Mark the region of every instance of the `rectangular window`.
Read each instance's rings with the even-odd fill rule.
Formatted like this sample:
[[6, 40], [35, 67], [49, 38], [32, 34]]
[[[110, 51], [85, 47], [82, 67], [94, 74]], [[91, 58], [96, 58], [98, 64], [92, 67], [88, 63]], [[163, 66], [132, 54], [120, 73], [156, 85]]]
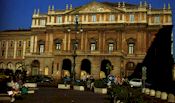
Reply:
[[129, 54], [133, 54], [134, 52], [134, 44], [132, 43], [129, 44], [128, 52]]
[[42, 44], [40, 44], [40, 48], [39, 51], [40, 53], [44, 53], [44, 45]]
[[133, 24], [134, 20], [134, 14], [130, 14], [130, 22], [132, 22]]
[[95, 51], [96, 49], [96, 44], [95, 43], [91, 43], [91, 49], [90, 47], [91, 51]]
[[57, 19], [57, 23], [62, 23], [62, 16], [58, 16]]
[[61, 44], [60, 43], [56, 43], [56, 50], [61, 50]]
[[115, 16], [113, 15], [109, 15], [109, 21], [115, 21]]
[[43, 26], [45, 26], [45, 20], [43, 19], [40, 20], [40, 25]]
[[114, 44], [113, 43], [109, 43], [109, 49], [108, 47], [109, 52], [112, 52], [114, 49]]
[[160, 16], [155, 16], [154, 21], [154, 23], [160, 23]]
[[17, 52], [17, 56], [22, 56], [22, 50], [18, 50]]
[[92, 15], [92, 22], [96, 22], [96, 15]]

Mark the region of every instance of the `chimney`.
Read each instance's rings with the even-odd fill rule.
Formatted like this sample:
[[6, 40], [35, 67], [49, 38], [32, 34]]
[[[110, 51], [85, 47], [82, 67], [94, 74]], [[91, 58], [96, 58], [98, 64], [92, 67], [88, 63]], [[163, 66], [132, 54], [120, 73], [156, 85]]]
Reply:
[[151, 4], [149, 4], [149, 8], [151, 11]]
[[142, 7], [142, 1], [140, 1], [140, 7]]
[[54, 11], [54, 5], [52, 5], [52, 11]]
[[34, 16], [36, 13], [36, 9], [34, 9]]
[[48, 11], [52, 10], [51, 9], [50, 4], [48, 7]]
[[66, 10], [68, 10], [68, 4], [66, 4]]
[[70, 11], [72, 8], [72, 4], [70, 4]]
[[38, 9], [37, 13], [39, 16], [40, 12], [40, 9]]
[[165, 11], [166, 7], [166, 4], [164, 2], [164, 6], [163, 8]]
[[170, 3], [168, 3], [168, 9], [171, 9]]
[[147, 6], [147, 2], [145, 0], [144, 5], [146, 8]]
[[120, 2], [118, 2], [118, 8], [120, 8]]
[[124, 9], [125, 5], [125, 2], [123, 2], [122, 6]]

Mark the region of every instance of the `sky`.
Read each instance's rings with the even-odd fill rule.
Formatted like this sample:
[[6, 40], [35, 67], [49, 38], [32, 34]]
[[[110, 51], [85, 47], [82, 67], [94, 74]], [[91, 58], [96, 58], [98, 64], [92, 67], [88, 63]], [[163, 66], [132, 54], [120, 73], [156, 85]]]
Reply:
[[[14, 30], [20, 28], [28, 29], [31, 27], [32, 19], [32, 15], [34, 11], [34, 9], [40, 9], [40, 12], [43, 13], [47, 13], [48, 7], [50, 5], [54, 5], [54, 8], [57, 9], [64, 9], [66, 8], [66, 4], [72, 4], [73, 8], [79, 6], [89, 3], [93, 1], [102, 2], [125, 2], [133, 4], [138, 4], [139, 6], [140, 1], [144, 2], [145, 0], [0, 0], [0, 31], [3, 30]], [[146, 0], [146, 1], [151, 4], [152, 8], [163, 8], [164, 6], [164, 2], [166, 5], [166, 7], [168, 7], [168, 3], [170, 3], [172, 9], [173, 15], [173, 25], [175, 25], [175, 0]], [[175, 41], [175, 27], [173, 29], [174, 35], [174, 39]], [[174, 41], [174, 46], [175, 46], [175, 42]], [[174, 54], [175, 54], [175, 51], [174, 49]]]

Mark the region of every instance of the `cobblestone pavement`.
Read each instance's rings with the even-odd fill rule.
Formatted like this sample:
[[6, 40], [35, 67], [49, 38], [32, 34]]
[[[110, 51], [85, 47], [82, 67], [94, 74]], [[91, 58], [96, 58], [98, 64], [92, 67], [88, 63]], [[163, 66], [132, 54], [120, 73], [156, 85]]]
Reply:
[[107, 95], [100, 94], [96, 94], [90, 91], [84, 91], [86, 92], [81, 91], [69, 90], [62, 90], [55, 88], [50, 88], [46, 87], [44, 88], [40, 88], [33, 94], [29, 94], [23, 95], [21, 99], [18, 99], [14, 102], [17, 103], [110, 103], [110, 101], [107, 97]]

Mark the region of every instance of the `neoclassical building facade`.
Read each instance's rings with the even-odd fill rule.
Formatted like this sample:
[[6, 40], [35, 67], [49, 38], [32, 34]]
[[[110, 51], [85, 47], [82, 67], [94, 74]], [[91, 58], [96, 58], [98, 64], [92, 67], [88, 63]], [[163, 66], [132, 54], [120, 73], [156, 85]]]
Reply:
[[160, 28], [165, 25], [172, 25], [172, 13], [170, 5], [166, 5], [161, 9], [156, 9], [151, 7], [151, 5], [146, 2], [136, 5], [130, 4], [123, 2], [114, 3], [104, 2], [98, 2], [94, 1], [87, 4], [74, 8], [70, 5], [67, 4], [65, 10], [55, 10], [53, 6], [48, 6], [48, 13], [40, 13], [39, 9], [34, 11], [32, 18], [32, 22], [31, 29], [27, 30], [16, 30], [0, 31], [0, 68], [6, 69], [7, 68], [15, 70], [17, 69], [21, 69], [21, 66], [25, 66], [28, 75], [37, 75], [35, 74], [51, 75], [60, 78], [66, 75], [69, 76], [71, 75], [73, 69], [74, 69], [76, 78], [81, 78], [82, 75], [90, 74], [96, 79], [106, 76], [104, 75], [112, 74], [116, 76], [129, 76], [134, 70], [135, 66], [143, 60], [150, 45], [156, 34]]

